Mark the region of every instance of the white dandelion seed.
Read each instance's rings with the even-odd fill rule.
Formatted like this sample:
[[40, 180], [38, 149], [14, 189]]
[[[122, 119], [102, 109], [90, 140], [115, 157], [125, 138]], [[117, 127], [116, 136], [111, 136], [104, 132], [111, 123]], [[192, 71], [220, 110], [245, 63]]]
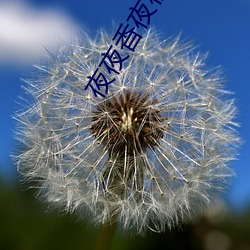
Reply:
[[[236, 111], [234, 102], [222, 87], [222, 80], [217, 70], [206, 70], [204, 63], [204, 57], [195, 52], [191, 44], [181, 44], [177, 38], [160, 41], [157, 34], [151, 30], [147, 32], [138, 45], [135, 52], [119, 51], [122, 56], [130, 55], [119, 75], [115, 75], [116, 81], [109, 85], [109, 93], [105, 98], [95, 97], [91, 89], [84, 90], [88, 81], [87, 76], [91, 76], [102, 59], [102, 54], [107, 51], [112, 40], [111, 36], [102, 32], [99, 39], [93, 40], [86, 35], [79, 43], [61, 51], [48, 66], [37, 66], [41, 76], [27, 82], [26, 90], [33, 98], [31, 103], [15, 116], [19, 123], [18, 138], [25, 149], [16, 157], [18, 169], [23, 176], [29, 180], [36, 180], [36, 187], [43, 200], [68, 212], [74, 212], [91, 217], [95, 223], [106, 223], [116, 219], [123, 229], [134, 228], [139, 232], [147, 228], [159, 231], [190, 219], [201, 212], [214, 201], [214, 192], [224, 189], [228, 178], [233, 174], [227, 163], [234, 158], [236, 145], [240, 141], [234, 127], [238, 125], [233, 121]], [[101, 66], [100, 71], [109, 79], [109, 72]]]

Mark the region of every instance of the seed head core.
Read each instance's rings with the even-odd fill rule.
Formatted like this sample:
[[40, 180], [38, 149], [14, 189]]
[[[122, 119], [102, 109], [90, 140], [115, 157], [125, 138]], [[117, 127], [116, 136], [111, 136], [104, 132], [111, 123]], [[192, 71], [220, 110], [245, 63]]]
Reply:
[[127, 112], [123, 110], [122, 121], [120, 123], [121, 131], [125, 132], [126, 131], [132, 129], [135, 124], [137, 121], [137, 117], [134, 118], [134, 120], [132, 120], [133, 110], [132, 106], [129, 111], [128, 109], [128, 112]]
[[147, 148], [152, 150], [159, 142], [163, 135], [164, 128], [163, 124], [164, 118], [160, 112], [160, 108], [156, 106], [158, 102], [156, 98], [150, 98], [148, 93], [143, 94], [134, 92], [127, 91], [122, 93], [117, 97], [114, 96], [110, 99], [105, 101], [97, 106], [97, 108], [93, 113], [93, 123], [91, 127], [91, 132], [102, 145], [108, 148], [110, 158], [117, 157], [117, 156], [121, 158], [125, 157], [125, 151], [127, 155], [134, 156], [145, 152]]

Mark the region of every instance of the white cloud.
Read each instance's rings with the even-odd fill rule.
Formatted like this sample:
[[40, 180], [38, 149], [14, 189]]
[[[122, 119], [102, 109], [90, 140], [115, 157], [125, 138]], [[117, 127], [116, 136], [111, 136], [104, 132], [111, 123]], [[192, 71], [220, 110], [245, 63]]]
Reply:
[[44, 54], [45, 54], [45, 47], [52, 51], [56, 48], [60, 42], [70, 42], [76, 31], [76, 25], [63, 13], [56, 9], [46, 10], [42, 11], [33, 7], [33, 8], [19, 1], [20, 2], [0, 2], [0, 64], [8, 62], [12, 62], [25, 63], [36, 60]]

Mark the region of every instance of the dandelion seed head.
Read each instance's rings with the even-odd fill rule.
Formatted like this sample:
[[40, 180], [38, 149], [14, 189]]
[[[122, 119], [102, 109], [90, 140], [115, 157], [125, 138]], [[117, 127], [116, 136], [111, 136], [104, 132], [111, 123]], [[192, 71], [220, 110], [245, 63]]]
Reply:
[[[100, 32], [100, 38], [94, 40], [82, 33], [82, 39], [71, 45], [64, 48], [44, 66], [38, 64], [39, 75], [30, 80], [26, 80], [26, 90], [32, 99], [15, 117], [19, 124], [17, 136], [24, 150], [15, 157], [19, 172], [28, 180], [36, 180], [36, 188], [41, 199], [67, 212], [75, 212], [90, 218], [96, 223], [106, 223], [116, 219], [121, 227], [125, 229], [133, 228], [141, 233], [147, 228], [162, 232], [166, 226], [171, 227], [191, 219], [213, 203], [217, 191], [222, 191], [233, 173], [229, 166], [230, 161], [234, 159], [236, 147], [239, 141], [234, 120], [236, 109], [229, 93], [223, 89], [223, 80], [218, 70], [206, 69], [203, 55], [195, 51], [191, 44], [180, 42], [180, 38], [161, 40], [156, 32], [149, 30], [133, 52], [120, 50], [121, 57], [130, 56], [112, 84], [105, 98], [94, 95], [90, 88], [85, 90], [88, 80], [88, 76], [92, 75], [102, 59], [102, 54], [108, 50], [112, 37], [104, 31]], [[107, 77], [110, 77], [109, 72], [103, 66], [99, 70]]]

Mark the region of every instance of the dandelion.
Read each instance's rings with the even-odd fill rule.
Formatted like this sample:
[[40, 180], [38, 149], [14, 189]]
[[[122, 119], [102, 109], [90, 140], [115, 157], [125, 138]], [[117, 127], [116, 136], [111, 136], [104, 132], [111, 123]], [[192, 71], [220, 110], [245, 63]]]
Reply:
[[[236, 145], [239, 140], [234, 127], [238, 125], [233, 121], [236, 111], [234, 103], [227, 91], [223, 90], [223, 80], [218, 69], [207, 70], [204, 64], [205, 56], [199, 54], [190, 43], [180, 43], [179, 38], [173, 39], [161, 40], [156, 32], [150, 30], [143, 37], [134, 52], [123, 49], [120, 53], [125, 56], [129, 55], [129, 59], [123, 63], [123, 69], [114, 76], [116, 80], [109, 85], [108, 93], [105, 97], [95, 96], [91, 88], [85, 89], [88, 82], [88, 76], [92, 75], [102, 59], [102, 54], [108, 50], [112, 38], [108, 33], [100, 32], [100, 37], [94, 40], [83, 34], [83, 38], [74, 44], [63, 49], [44, 66], [37, 66], [40, 75], [31, 80], [26, 80], [26, 90], [32, 98], [24, 109], [15, 116], [19, 124], [17, 135], [24, 149], [16, 158], [19, 172], [28, 180], [35, 181], [38, 195], [49, 204], [69, 213], [77, 212], [80, 216], [91, 218], [95, 223], [100, 224], [117, 222], [122, 229], [134, 228], [139, 233], [148, 228], [162, 232], [166, 226], [170, 228], [192, 218], [214, 203], [216, 192], [225, 189], [228, 178], [234, 174], [227, 164], [234, 159]], [[101, 66], [100, 71], [109, 78], [111, 73]]]

